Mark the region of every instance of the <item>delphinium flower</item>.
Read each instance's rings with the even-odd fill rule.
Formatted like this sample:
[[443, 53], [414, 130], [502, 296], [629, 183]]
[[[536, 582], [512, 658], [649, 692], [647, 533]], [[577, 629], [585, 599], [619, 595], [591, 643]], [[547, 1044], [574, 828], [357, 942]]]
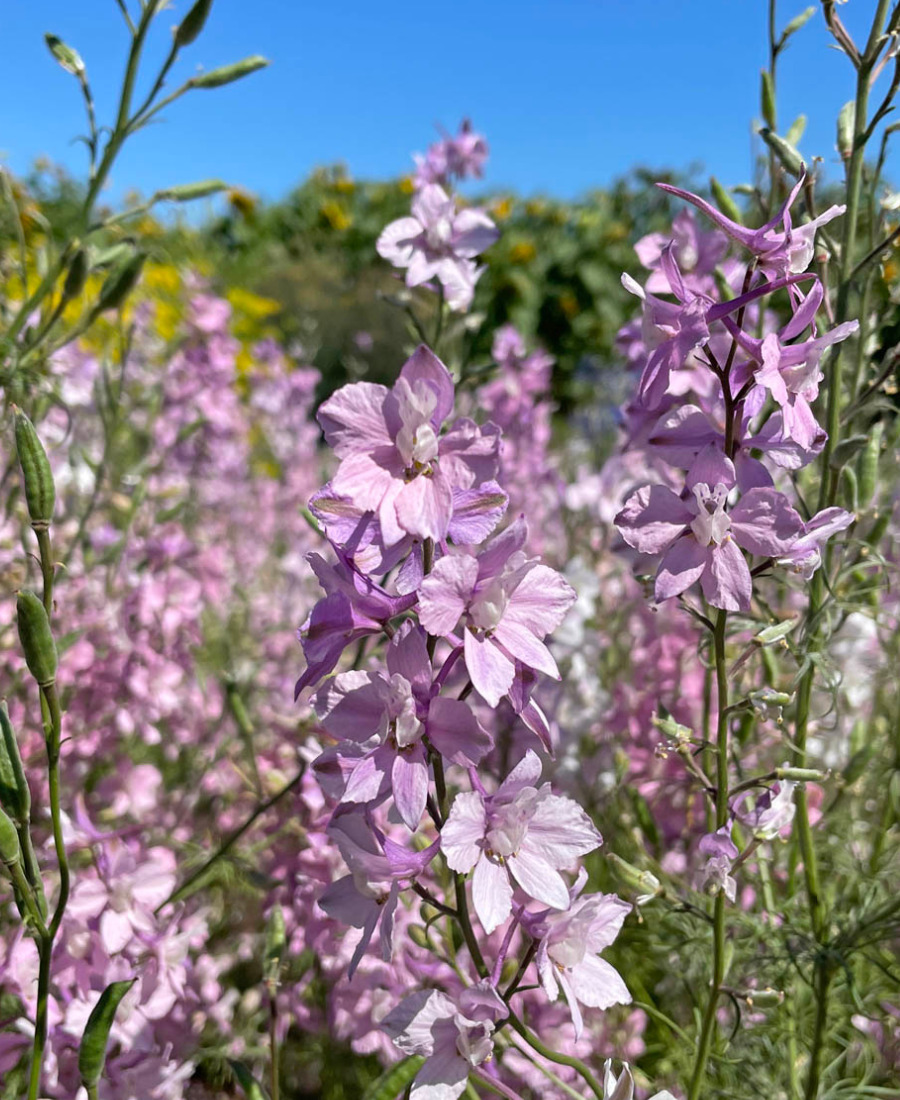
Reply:
[[469, 119], [463, 119], [457, 134], [453, 136], [445, 135], [438, 141], [431, 144], [424, 155], [414, 154], [417, 169], [414, 178], [415, 185], [418, 190], [432, 183], [446, 187], [452, 183], [454, 178], [461, 181], [470, 178], [481, 178], [489, 150], [485, 137], [473, 129]]
[[424, 186], [414, 197], [410, 215], [396, 220], [385, 227], [378, 239], [376, 246], [378, 254], [396, 267], [406, 269], [405, 281], [408, 287], [417, 287], [437, 278], [450, 309], [464, 312], [470, 306], [481, 270], [474, 260], [498, 240], [499, 234], [491, 218], [480, 208], [469, 207], [460, 209], [457, 200], [438, 184], [432, 183]]

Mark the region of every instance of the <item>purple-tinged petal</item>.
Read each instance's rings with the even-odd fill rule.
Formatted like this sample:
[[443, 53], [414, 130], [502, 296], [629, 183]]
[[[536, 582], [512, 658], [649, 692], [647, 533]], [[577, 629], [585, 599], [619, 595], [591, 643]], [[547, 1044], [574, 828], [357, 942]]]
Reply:
[[427, 648], [427, 640], [425, 632], [410, 620], [405, 620], [400, 626], [388, 647], [386, 661], [390, 674], [400, 674], [411, 684], [415, 695], [426, 698], [431, 688], [432, 678], [432, 668]]
[[602, 844], [602, 837], [585, 812], [573, 799], [550, 794], [540, 802], [529, 824], [527, 836], [523, 846], [556, 867], [569, 867], [574, 865], [578, 858], [594, 850]]
[[701, 585], [704, 595], [710, 604], [721, 609], [733, 611], [744, 611], [749, 610], [752, 592], [752, 580], [748, 566], [740, 549], [734, 539], [728, 537], [721, 545], [710, 547], [709, 563], [701, 578]]
[[545, 644], [534, 635], [529, 628], [511, 620], [507, 614], [497, 625], [492, 632], [492, 639], [503, 648], [504, 653], [525, 665], [558, 680], [560, 676], [555, 660]]
[[365, 803], [375, 800], [382, 794], [387, 784], [387, 779], [392, 760], [393, 753], [389, 748], [384, 747], [376, 750], [360, 760], [349, 777], [342, 801], [353, 803]]
[[531, 898], [555, 909], [564, 910], [569, 906], [569, 894], [565, 881], [556, 869], [542, 856], [534, 851], [527, 844], [507, 858], [506, 865], [518, 884]]
[[474, 867], [482, 852], [481, 843], [484, 838], [487, 826], [486, 812], [483, 798], [477, 791], [458, 793], [452, 804], [451, 809], [440, 835], [441, 848], [451, 869], [461, 873], [467, 873]]
[[509, 690], [513, 681], [515, 669], [513, 661], [505, 655], [497, 645], [483, 635], [476, 635], [467, 628], [464, 632], [464, 652], [467, 670], [475, 688], [490, 706], [496, 707], [501, 699]]
[[389, 718], [387, 710], [388, 691], [387, 686], [381, 678], [368, 673], [354, 670], [338, 675], [321, 687], [312, 700], [318, 718], [328, 732], [335, 738], [364, 742], [375, 736], [384, 737], [387, 732]]
[[452, 632], [470, 601], [478, 575], [479, 563], [471, 554], [445, 555], [437, 562], [429, 575], [424, 579], [419, 592], [419, 618], [422, 625], [431, 635], [441, 636]]
[[398, 523], [402, 530], [422, 540], [431, 539], [436, 542], [445, 539], [453, 510], [453, 491], [440, 469], [436, 469], [431, 475], [421, 474], [402, 486], [393, 503]]
[[419, 742], [396, 754], [392, 767], [391, 780], [394, 803], [401, 818], [410, 830], [416, 831], [425, 809], [428, 791], [428, 769], [425, 758], [424, 746]]
[[608, 1009], [617, 1004], [627, 1004], [631, 1002], [631, 995], [620, 975], [610, 964], [594, 955], [586, 955], [582, 961], [567, 973], [574, 993], [581, 1003], [588, 1007]]
[[435, 395], [436, 405], [431, 417], [432, 425], [436, 432], [452, 413], [454, 405], [454, 383], [450, 372], [440, 359], [424, 344], [420, 344], [402, 367], [399, 377], [404, 379], [415, 391], [421, 385], [427, 386]]
[[756, 488], [746, 493], [730, 512], [732, 534], [738, 545], [755, 554], [763, 556], [777, 556], [786, 552], [803, 529], [803, 521], [784, 495], [776, 490], [767, 488]]
[[[500, 625], [507, 626], [513, 624], [541, 638], [554, 631], [560, 624], [577, 597], [575, 591], [558, 572], [542, 564], [537, 564], [529, 569], [509, 595], [509, 600]], [[521, 657], [528, 664], [532, 664]]]
[[655, 600], [660, 602], [678, 595], [685, 591], [701, 578], [709, 560], [709, 548], [701, 546], [693, 536], [685, 536], [673, 544], [661, 562], [655, 581]]
[[375, 450], [380, 447], [392, 447], [393, 441], [385, 423], [384, 404], [389, 392], [383, 385], [368, 382], [357, 382], [342, 387], [320, 406], [317, 416], [328, 444], [339, 458]]
[[448, 528], [448, 534], [455, 544], [474, 545], [480, 543], [491, 534], [505, 514], [509, 499], [507, 493], [494, 481], [488, 481], [474, 489], [453, 489], [453, 512]]
[[689, 468], [686, 478], [686, 486], [690, 491], [697, 485], [702, 483], [713, 489], [719, 484], [723, 484], [727, 489], [731, 489], [737, 480], [734, 464], [725, 454], [717, 442], [710, 442], [699, 452]]
[[468, 705], [462, 701], [442, 696], [431, 700], [426, 725], [429, 740], [445, 759], [461, 766], [477, 765], [494, 744], [490, 734], [484, 730]]
[[430, 1055], [434, 1049], [434, 1026], [442, 1020], [452, 1020], [457, 1013], [456, 1006], [445, 994], [436, 989], [418, 991], [405, 998], [381, 1021], [380, 1027], [393, 1041], [403, 1053]]
[[497, 794], [505, 798], [509, 798], [525, 788], [536, 785], [541, 776], [543, 768], [539, 758], [530, 748], [503, 781], [498, 789]]
[[670, 547], [693, 519], [693, 514], [684, 502], [670, 490], [660, 485], [648, 485], [639, 489], [627, 499], [623, 508], [615, 518], [614, 522], [626, 543], [642, 553], [649, 554], [661, 553]]
[[418, 243], [423, 237], [423, 226], [416, 218], [407, 216], [397, 219], [386, 226], [376, 241], [376, 250], [380, 256], [397, 267], [407, 267]]
[[453, 250], [459, 255], [468, 258], [475, 258], [494, 244], [499, 238], [499, 231], [494, 223], [483, 210], [476, 208], [467, 208], [459, 212], [454, 220]]

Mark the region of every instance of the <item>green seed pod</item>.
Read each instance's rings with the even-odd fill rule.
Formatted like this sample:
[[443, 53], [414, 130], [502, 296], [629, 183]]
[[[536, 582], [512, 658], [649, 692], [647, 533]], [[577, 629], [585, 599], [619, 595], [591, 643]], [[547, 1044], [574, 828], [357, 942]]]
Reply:
[[32, 591], [24, 590], [17, 594], [17, 621], [19, 638], [28, 668], [37, 683], [42, 687], [48, 687], [54, 683], [58, 666], [58, 656], [48, 617], [41, 600]]
[[796, 628], [800, 621], [799, 617], [794, 618], [789, 618], [765, 628], [753, 637], [752, 642], [759, 646], [766, 646], [777, 642], [783, 639]]
[[9, 717], [6, 700], [1, 700], [0, 705], [0, 804], [18, 823], [23, 824], [29, 820], [31, 805], [31, 798], [20, 755], [16, 736]]
[[738, 995], [750, 1006], [756, 1008], [771, 1008], [776, 1007], [783, 1003], [785, 996], [784, 992], [767, 987], [761, 990], [748, 990]]
[[215, 69], [209, 72], [192, 78], [189, 82], [191, 87], [205, 89], [216, 88], [234, 82], [271, 64], [268, 60], [259, 55], [252, 55], [238, 62]]
[[883, 421], [878, 421], [873, 425], [867, 443], [858, 456], [857, 465], [858, 487], [858, 508], [864, 510], [868, 508], [874, 498], [877, 485], [878, 466], [880, 457], [884, 427]]
[[280, 905], [276, 904], [270, 914], [267, 924], [265, 942], [265, 964], [268, 977], [276, 977], [286, 949], [286, 932], [283, 911]]
[[242, 1062], [229, 1060], [229, 1064], [236, 1079], [247, 1100], [268, 1100], [267, 1094], [248, 1068]]
[[785, 135], [786, 139], [791, 145], [796, 146], [801, 139], [805, 131], [807, 122], [807, 118], [804, 114], [800, 114], [793, 122]]
[[21, 852], [16, 825], [4, 811], [0, 808], [0, 861], [7, 865], [11, 865], [21, 861]]
[[763, 68], [761, 72], [761, 109], [763, 118], [769, 128], [774, 130], [776, 126], [776, 106], [774, 86], [771, 73]]
[[47, 528], [51, 522], [55, 504], [55, 489], [50, 465], [45, 450], [31, 421], [22, 411], [14, 407], [15, 417], [15, 435], [18, 457], [22, 471], [27, 505], [32, 524], [36, 528]]
[[202, 31], [212, 6], [213, 0], [197, 0], [194, 4], [175, 31], [174, 40], [175, 47], [180, 49], [193, 43]]
[[761, 137], [773, 151], [779, 161], [786, 170], [795, 176], [799, 176], [803, 167], [802, 157], [797, 149], [784, 138], [775, 133], [769, 127], [765, 127], [760, 130]]
[[105, 311], [117, 308], [122, 305], [137, 283], [146, 257], [145, 253], [136, 253], [123, 263], [112, 270], [103, 283], [98, 300], [92, 311], [93, 318]]
[[413, 943], [418, 947], [426, 949], [430, 946], [427, 934], [423, 928], [414, 924], [409, 929], [409, 936]]
[[84, 73], [85, 69], [84, 63], [77, 51], [67, 45], [58, 37], [49, 33], [45, 33], [44, 38], [50, 52], [63, 69], [73, 75], [79, 76]]
[[89, 270], [89, 262], [86, 250], [78, 247], [70, 263], [63, 288], [63, 300], [68, 301], [78, 296], [84, 288]]
[[876, 515], [875, 522], [870, 530], [865, 537], [865, 542], [872, 547], [877, 547], [886, 533], [890, 520], [890, 513], [887, 509], [883, 513]]
[[716, 204], [722, 213], [739, 224], [743, 221], [740, 209], [728, 190], [714, 177], [710, 177], [710, 188]]
[[783, 779], [804, 782], [820, 782], [827, 778], [826, 773], [816, 769], [785, 766], [775, 770], [779, 779]]
[[844, 466], [841, 471], [840, 476], [841, 491], [844, 507], [849, 511], [855, 514], [859, 506], [860, 494], [856, 472], [851, 466]]
[[781, 37], [782, 43], [790, 36], [802, 28], [815, 14], [817, 9], [815, 5], [808, 7], [801, 13], [792, 19], [786, 26]]
[[82, 1082], [85, 1088], [89, 1090], [99, 1082], [105, 1064], [107, 1043], [116, 1012], [123, 998], [133, 985], [136, 979], [113, 982], [104, 990], [89, 1017], [79, 1046], [78, 1067]]
[[173, 186], [156, 192], [154, 198], [160, 201], [186, 202], [209, 196], [227, 189], [228, 185], [220, 179], [210, 179], [187, 184]]
[[854, 143], [855, 117], [855, 101], [851, 100], [845, 103], [838, 115], [837, 126], [837, 148], [843, 160], [848, 160], [853, 153]]

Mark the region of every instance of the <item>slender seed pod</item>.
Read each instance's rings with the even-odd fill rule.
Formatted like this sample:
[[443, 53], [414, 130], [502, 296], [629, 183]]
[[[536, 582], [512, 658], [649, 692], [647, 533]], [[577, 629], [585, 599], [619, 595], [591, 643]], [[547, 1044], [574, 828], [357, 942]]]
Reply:
[[202, 31], [212, 6], [213, 0], [197, 0], [193, 5], [175, 31], [174, 40], [175, 47], [180, 49], [193, 43]]
[[52, 520], [55, 503], [55, 490], [51, 468], [45, 450], [31, 421], [21, 410], [15, 407], [15, 435], [17, 451], [24, 482], [25, 495], [32, 526], [36, 528], [47, 528]]
[[779, 161], [786, 170], [795, 176], [799, 176], [803, 167], [802, 157], [796, 148], [784, 138], [773, 132], [769, 127], [765, 127], [760, 130], [760, 135], [766, 143], [773, 151]]
[[0, 808], [0, 859], [6, 866], [21, 862], [21, 852], [16, 825], [4, 811]]
[[93, 318], [105, 311], [117, 308], [122, 305], [137, 283], [146, 257], [145, 253], [136, 253], [119, 266], [113, 269], [107, 277], [101, 288], [98, 300], [92, 311]]
[[278, 976], [287, 942], [286, 937], [286, 930], [283, 911], [280, 905], [276, 904], [273, 908], [269, 916], [266, 929], [265, 944], [265, 960], [266, 980], [272, 982], [277, 982]]
[[17, 621], [19, 638], [28, 668], [37, 683], [42, 687], [48, 687], [54, 683], [58, 666], [58, 654], [46, 611], [41, 600], [32, 591], [24, 590], [17, 594]]
[[78, 296], [84, 288], [89, 270], [89, 262], [87, 253], [84, 248], [78, 248], [70, 262], [63, 288], [63, 301], [68, 301]]
[[840, 480], [844, 506], [849, 512], [856, 513], [860, 505], [861, 499], [861, 494], [856, 473], [852, 466], [844, 466], [841, 471]]
[[[714, 177], [710, 177], [710, 188], [714, 199], [720, 211], [733, 221], [741, 225], [742, 217], [740, 209], [728, 190]], [[728, 296], [732, 296], [731, 291]]]
[[878, 468], [884, 428], [883, 422], [879, 421], [873, 426], [867, 443], [858, 456], [857, 465], [858, 487], [858, 504], [860, 511], [868, 508], [874, 498], [877, 485]]
[[774, 130], [776, 125], [775, 92], [771, 73], [763, 68], [761, 72], [761, 111], [766, 124], [770, 129]]
[[191, 78], [189, 83], [192, 88], [207, 89], [219, 87], [236, 81], [270, 64], [268, 60], [259, 55], [252, 55], [242, 60], [210, 71]]
[[78, 1067], [83, 1086], [89, 1090], [99, 1082], [105, 1063], [107, 1046], [110, 1032], [119, 1004], [137, 979], [113, 982], [104, 990], [89, 1017], [79, 1046]]
[[1, 700], [0, 705], [0, 806], [8, 812], [18, 824], [23, 825], [28, 822], [30, 816], [31, 798], [20, 755], [16, 736], [9, 717], [6, 700]]

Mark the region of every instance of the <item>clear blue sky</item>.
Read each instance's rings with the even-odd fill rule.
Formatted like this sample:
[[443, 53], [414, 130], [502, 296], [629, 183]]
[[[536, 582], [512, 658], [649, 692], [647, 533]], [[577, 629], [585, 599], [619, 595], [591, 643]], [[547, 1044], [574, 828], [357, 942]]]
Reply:
[[[388, 177], [410, 169], [410, 155], [434, 138], [436, 122], [453, 129], [465, 113], [490, 140], [489, 185], [573, 196], [638, 164], [683, 168], [697, 161], [730, 185], [748, 178], [753, 147], [749, 122], [758, 114], [759, 69], [766, 56], [765, 0], [463, 0], [429, 4], [400, 0], [215, 0], [206, 32], [182, 57], [176, 78], [259, 52], [272, 59], [270, 68], [226, 89], [195, 92], [170, 108], [165, 121], [136, 136], [117, 167], [107, 198], [116, 199], [129, 186], [144, 190], [217, 175], [269, 198], [282, 195], [315, 165], [343, 160], [356, 177]], [[18, 173], [42, 154], [82, 171], [84, 150], [70, 139], [84, 127], [75, 81], [52, 61], [41, 36], [51, 30], [80, 50], [89, 70], [101, 119], [109, 119], [127, 45], [124, 26], [114, 0], [1, 0], [0, 155]], [[834, 117], [852, 93], [850, 65], [834, 49], [817, 13], [782, 57], [779, 85], [781, 129], [801, 110], [810, 117], [802, 152], [824, 155], [835, 173]], [[169, 29], [189, 7], [190, 0], [175, 0], [160, 17], [147, 62], [157, 62], [168, 44]], [[876, 0], [850, 0], [840, 11], [852, 31], [870, 17]], [[782, 23], [805, 8], [804, 0], [779, 0]]]

